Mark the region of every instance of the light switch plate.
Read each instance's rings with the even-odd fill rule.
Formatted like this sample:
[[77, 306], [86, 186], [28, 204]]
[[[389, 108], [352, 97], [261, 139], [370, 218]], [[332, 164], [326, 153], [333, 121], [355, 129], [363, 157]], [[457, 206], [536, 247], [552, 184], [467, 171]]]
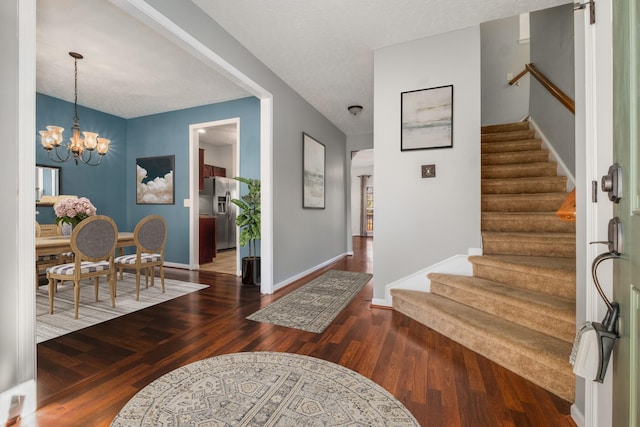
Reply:
[[432, 178], [436, 176], [436, 168], [435, 164], [431, 164], [429, 165], [423, 165], [421, 166], [421, 170], [422, 178]]

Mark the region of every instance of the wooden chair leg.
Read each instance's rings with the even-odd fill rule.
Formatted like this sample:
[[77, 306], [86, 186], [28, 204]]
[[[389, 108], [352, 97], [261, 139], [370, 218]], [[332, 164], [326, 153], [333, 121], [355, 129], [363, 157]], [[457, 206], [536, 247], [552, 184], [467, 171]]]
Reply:
[[140, 281], [140, 270], [138, 269], [136, 269], [136, 301], [139, 301]]
[[95, 276], [97, 277], [94, 277], [95, 298], [95, 302], [98, 302], [99, 300], [99, 276]]
[[162, 292], [164, 295], [165, 291], [164, 273], [164, 271], [163, 266], [162, 264], [159, 266], [160, 274], [162, 288]]
[[53, 301], [54, 287], [54, 283], [57, 279], [49, 278], [48, 279], [48, 288], [49, 306], [49, 310], [50, 314], [53, 314]]
[[74, 290], [74, 319], [78, 319], [79, 296], [80, 288], [80, 282], [75, 280], [74, 280], [73, 284]]
[[112, 308], [115, 308], [116, 285], [117, 278], [117, 276], [115, 271], [114, 273], [109, 275], [108, 278], [109, 283], [110, 287], [110, 292], [111, 298]]

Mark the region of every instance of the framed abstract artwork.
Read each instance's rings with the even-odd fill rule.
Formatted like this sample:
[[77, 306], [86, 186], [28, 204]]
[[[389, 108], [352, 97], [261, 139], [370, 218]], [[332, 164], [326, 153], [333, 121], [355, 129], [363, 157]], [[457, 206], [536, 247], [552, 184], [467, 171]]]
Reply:
[[439, 87], [403, 92], [401, 94], [401, 151], [418, 150], [440, 148], [453, 148], [453, 84]]
[[303, 208], [314, 209], [325, 209], [325, 181], [326, 163], [325, 145], [316, 140], [308, 134], [303, 133]]
[[169, 156], [164, 156], [141, 158], [136, 158], [136, 204], [175, 204], [174, 170], [175, 156], [170, 154]]

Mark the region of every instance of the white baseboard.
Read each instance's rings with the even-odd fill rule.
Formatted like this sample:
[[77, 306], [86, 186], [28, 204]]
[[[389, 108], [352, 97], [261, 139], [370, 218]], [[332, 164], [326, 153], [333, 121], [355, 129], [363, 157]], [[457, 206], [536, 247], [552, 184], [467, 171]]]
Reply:
[[584, 415], [580, 410], [575, 404], [571, 404], [571, 416], [574, 422], [576, 423], [577, 427], [584, 427], [585, 425]]
[[449, 274], [455, 274], [468, 276], [472, 276], [472, 266], [468, 259], [468, 255], [481, 255], [481, 249], [469, 249], [469, 253], [465, 255], [455, 255], [412, 274], [395, 281], [385, 286], [385, 299], [373, 299], [372, 304], [380, 306], [385, 306], [392, 307], [391, 289], [403, 289], [416, 290], [426, 292], [430, 292], [430, 281], [426, 276], [430, 273], [435, 272]]
[[535, 131], [537, 136], [542, 140], [543, 147], [549, 151], [550, 155], [550, 160], [557, 162], [557, 172], [559, 175], [567, 177], [567, 186], [566, 190], [571, 191], [575, 186], [575, 177], [570, 171], [567, 166], [562, 160], [557, 153], [553, 146], [549, 140], [540, 129], [533, 118], [529, 118], [529, 121], [533, 127]]
[[4, 425], [9, 418], [10, 410], [13, 396], [22, 396], [22, 408], [19, 414], [20, 414], [21, 418], [25, 417], [35, 412], [37, 404], [36, 403], [36, 384], [35, 380], [29, 380], [0, 394], [0, 425]]
[[313, 267], [296, 275], [282, 281], [274, 285], [273, 292], [274, 292], [312, 273], [333, 263], [343, 258], [349, 254], [345, 252], [335, 257]]
[[191, 266], [193, 265], [187, 264], [169, 262], [165, 262], [163, 266], [169, 267], [182, 269], [193, 270], [197, 270], [199, 266], [197, 265]]

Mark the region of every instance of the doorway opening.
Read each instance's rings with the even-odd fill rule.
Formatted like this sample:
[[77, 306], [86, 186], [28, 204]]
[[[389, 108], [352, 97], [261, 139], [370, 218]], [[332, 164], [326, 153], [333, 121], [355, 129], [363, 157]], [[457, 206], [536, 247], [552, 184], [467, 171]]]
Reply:
[[195, 208], [198, 213], [197, 226], [198, 232], [193, 235], [197, 238], [199, 270], [240, 276], [239, 267], [238, 234], [235, 222], [236, 208], [230, 201], [238, 196], [239, 183], [232, 178], [239, 175], [239, 118], [231, 119], [193, 125], [192, 129], [197, 137], [198, 159], [198, 195]]

